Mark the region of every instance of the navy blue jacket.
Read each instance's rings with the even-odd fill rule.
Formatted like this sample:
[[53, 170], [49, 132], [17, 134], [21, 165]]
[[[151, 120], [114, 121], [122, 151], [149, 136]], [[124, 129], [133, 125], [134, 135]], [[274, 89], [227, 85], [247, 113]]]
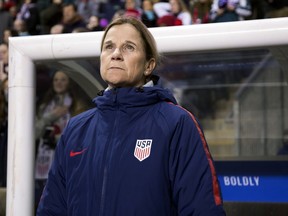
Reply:
[[212, 159], [210, 154], [202, 131], [194, 116], [176, 104], [174, 97], [166, 90], [156, 86], [154, 87], [132, 88], [119, 88], [106, 91], [95, 99], [96, 108], [85, 112], [71, 119], [63, 133], [56, 150], [54, 162], [50, 171], [48, 181], [39, 204], [37, 215], [42, 216], [46, 215], [93, 216], [140, 216], [203, 215], [211, 216], [224, 215], [220, 190]]

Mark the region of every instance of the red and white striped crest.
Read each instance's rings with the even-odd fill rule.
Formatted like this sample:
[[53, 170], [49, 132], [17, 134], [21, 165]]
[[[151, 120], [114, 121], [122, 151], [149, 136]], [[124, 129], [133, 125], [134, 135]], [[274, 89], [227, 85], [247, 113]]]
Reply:
[[140, 161], [142, 161], [150, 156], [151, 149], [152, 143], [152, 139], [146, 139], [142, 140], [138, 140], [137, 139], [136, 144], [134, 152], [134, 156]]

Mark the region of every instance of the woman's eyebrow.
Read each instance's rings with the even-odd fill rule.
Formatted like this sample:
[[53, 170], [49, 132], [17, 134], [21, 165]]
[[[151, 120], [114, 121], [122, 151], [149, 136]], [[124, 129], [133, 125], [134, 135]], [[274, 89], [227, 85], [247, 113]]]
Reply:
[[112, 41], [110, 40], [106, 41], [105, 40], [104, 44], [112, 44]]
[[137, 44], [132, 41], [128, 40], [126, 40], [125, 43], [129, 43], [134, 45], [137, 46]]
[[[123, 44], [122, 42], [122, 46], [124, 44], [131, 44], [137, 47], [138, 46], [137, 43], [134, 42], [129, 40], [125, 40]], [[108, 43], [108, 45], [112, 44], [116, 44], [112, 42], [114, 41], [110, 40], [107, 40], [109, 41], [105, 41], [104, 44], [107, 45]]]

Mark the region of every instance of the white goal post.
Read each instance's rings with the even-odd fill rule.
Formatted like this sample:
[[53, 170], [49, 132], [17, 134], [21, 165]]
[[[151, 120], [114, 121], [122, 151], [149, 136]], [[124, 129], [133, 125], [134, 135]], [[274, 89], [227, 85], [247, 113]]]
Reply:
[[[54, 35], [46, 35], [23, 37], [13, 37], [9, 39], [9, 81], [8, 146], [8, 163], [7, 186], [6, 215], [11, 216], [30, 216], [34, 214], [34, 146], [35, 132], [34, 132], [36, 76], [35, 67], [35, 62], [48, 60], [59, 61], [71, 60], [71, 64], [65, 66], [76, 67], [71, 59], [96, 57], [100, 55], [100, 43], [103, 32], [90, 32], [88, 33], [81, 33]], [[288, 18], [277, 18], [226, 23], [194, 25], [186, 26], [164, 27], [152, 28], [150, 29], [156, 40], [160, 53], [194, 52], [252, 48], [261, 48], [265, 47], [273, 49], [273, 52], [284, 53], [288, 56], [287, 50], [288, 42]], [[81, 76], [87, 76], [90, 81], [89, 75], [85, 71], [79, 72]], [[99, 85], [95, 79], [90, 85]]]

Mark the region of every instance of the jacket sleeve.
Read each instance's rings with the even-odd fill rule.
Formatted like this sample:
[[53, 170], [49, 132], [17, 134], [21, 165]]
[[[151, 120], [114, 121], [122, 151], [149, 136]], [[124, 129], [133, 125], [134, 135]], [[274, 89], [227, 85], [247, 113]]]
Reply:
[[63, 139], [64, 141], [63, 135], [59, 141], [56, 148], [54, 159], [52, 166], [49, 172], [47, 183], [43, 192], [37, 211], [37, 216], [59, 215], [63, 216], [67, 215], [67, 211], [66, 198], [65, 194], [66, 192], [65, 187], [66, 189], [66, 182], [64, 172], [64, 144]]
[[172, 188], [173, 200], [179, 216], [195, 215], [208, 216], [212, 215], [214, 216], [225, 215], [222, 204], [222, 199], [218, 182], [212, 158], [202, 131], [197, 121], [193, 115], [187, 112], [187, 115], [182, 116], [178, 122], [172, 140], [170, 147], [170, 153], [169, 172]]

